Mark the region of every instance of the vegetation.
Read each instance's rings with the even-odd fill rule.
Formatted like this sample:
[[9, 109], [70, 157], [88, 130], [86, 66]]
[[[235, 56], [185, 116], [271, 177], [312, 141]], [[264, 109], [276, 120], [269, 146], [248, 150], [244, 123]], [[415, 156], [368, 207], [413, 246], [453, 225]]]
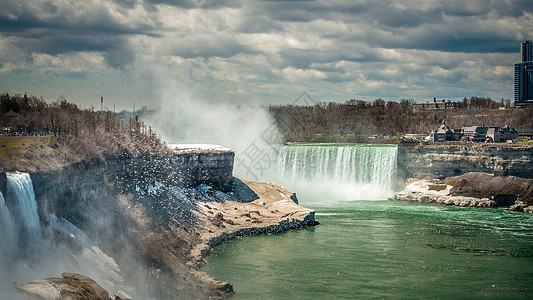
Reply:
[[270, 112], [287, 142], [369, 142], [369, 136], [373, 137], [372, 142], [394, 142], [399, 140], [392, 137], [407, 134], [427, 134], [438, 127], [444, 119], [451, 128], [477, 125], [494, 126], [502, 126], [507, 125], [519, 129], [533, 129], [533, 108], [523, 109], [498, 109], [502, 107], [508, 107], [510, 101], [497, 102], [489, 98], [477, 97], [465, 98], [456, 104], [454, 108], [439, 110], [425, 110], [418, 107], [412, 99], [403, 99], [398, 102], [377, 99], [371, 102], [359, 100], [349, 100], [344, 103], [321, 103], [311, 106], [281, 105], [269, 107]]
[[[155, 154], [165, 153], [169, 150], [154, 132], [136, 117], [132, 117], [125, 121], [119, 120], [113, 113], [107, 112], [101, 113], [86, 109], [82, 110], [62, 97], [49, 105], [41, 98], [17, 95], [11, 96], [6, 93], [0, 96], [0, 112], [4, 114], [9, 111], [19, 114], [9, 118], [4, 117], [1, 121], [4, 137], [0, 139], [0, 167], [8, 170], [38, 169], [64, 166], [75, 162], [101, 159], [106, 156], [130, 155], [137, 156], [150, 153]], [[41, 161], [37, 166], [25, 165], [30, 162]]]

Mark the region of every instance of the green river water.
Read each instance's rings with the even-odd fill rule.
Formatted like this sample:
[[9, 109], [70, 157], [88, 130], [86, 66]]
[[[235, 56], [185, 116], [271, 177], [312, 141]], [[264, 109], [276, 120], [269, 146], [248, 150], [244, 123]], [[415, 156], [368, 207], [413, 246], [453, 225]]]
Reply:
[[385, 201], [348, 201], [331, 205], [307, 205], [316, 209], [316, 218], [321, 224], [317, 226], [273, 235], [249, 236], [237, 239], [215, 248], [203, 270], [220, 280], [231, 282], [237, 294], [231, 299], [533, 299], [533, 217], [525, 214], [508, 212], [501, 209], [483, 209], [463, 208]]
[[237, 239], [215, 248], [203, 270], [217, 279], [232, 283], [237, 294], [231, 299], [533, 299], [533, 216], [496, 209], [463, 208], [378, 200], [392, 196], [396, 181], [397, 147], [389, 145], [345, 144], [291, 144], [277, 148], [277, 175], [268, 180], [284, 184], [297, 192], [301, 205], [316, 210], [316, 218], [321, 224], [317, 226], [273, 235], [249, 236]]

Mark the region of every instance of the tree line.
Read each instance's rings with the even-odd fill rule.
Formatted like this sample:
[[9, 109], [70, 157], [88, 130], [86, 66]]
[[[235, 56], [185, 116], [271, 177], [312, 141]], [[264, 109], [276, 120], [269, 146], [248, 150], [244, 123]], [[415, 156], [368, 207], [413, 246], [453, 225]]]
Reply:
[[[533, 129], [533, 108], [521, 109], [509, 109], [509, 100], [496, 101], [489, 98], [479, 97], [470, 97], [458, 102], [445, 109], [422, 109], [413, 99], [402, 99], [398, 101], [386, 101], [380, 98], [371, 101], [367, 101], [351, 99], [343, 103], [329, 102], [322, 102], [311, 106], [287, 105], [270, 106], [269, 110], [286, 142], [306, 141], [311, 142], [361, 142], [366, 141], [369, 135], [380, 135], [427, 134], [438, 127], [444, 119], [451, 128], [459, 128], [467, 126], [501, 126], [508, 125], [517, 129]], [[501, 107], [508, 109], [499, 109]]]
[[137, 116], [124, 121], [111, 112], [96, 112], [92, 109], [81, 109], [75, 104], [68, 102], [63, 96], [49, 104], [42, 97], [38, 98], [33, 96], [3, 93], [0, 97], [0, 111], [3, 115], [11, 110], [19, 115], [8, 118], [2, 117], [2, 127], [10, 129], [3, 134], [32, 135], [48, 135], [54, 145], [61, 148], [63, 154], [70, 155], [78, 160], [90, 159], [104, 155], [112, 155], [125, 154], [135, 156], [147, 153], [158, 153], [168, 151], [166, 146], [149, 126], [139, 121]]

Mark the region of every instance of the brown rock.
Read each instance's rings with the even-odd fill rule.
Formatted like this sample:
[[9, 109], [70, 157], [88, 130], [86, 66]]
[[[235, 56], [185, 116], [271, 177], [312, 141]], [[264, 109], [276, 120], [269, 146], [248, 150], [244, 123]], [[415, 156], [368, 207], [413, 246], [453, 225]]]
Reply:
[[62, 274], [62, 278], [47, 278], [40, 280], [30, 282], [26, 284], [15, 284], [16, 288], [21, 291], [24, 295], [30, 299], [55, 300], [84, 300], [88, 299], [101, 300], [111, 300], [109, 293], [93, 280], [91, 278], [75, 273], [66, 272]]

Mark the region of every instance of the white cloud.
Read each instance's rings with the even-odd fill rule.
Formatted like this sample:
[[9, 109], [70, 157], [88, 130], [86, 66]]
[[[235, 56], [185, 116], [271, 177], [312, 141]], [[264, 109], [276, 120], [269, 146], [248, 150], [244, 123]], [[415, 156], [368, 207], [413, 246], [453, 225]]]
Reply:
[[[64, 0], [44, 1], [37, 0], [23, 1], [7, 0], [0, 3], [0, 90], [26, 90], [40, 96], [40, 87], [49, 84], [45, 91], [60, 87], [60, 78], [79, 79], [79, 86], [94, 89], [96, 85], [82, 82], [106, 82], [99, 87], [125, 101], [134, 94], [145, 95], [158, 88], [153, 84], [154, 69], [165, 69], [167, 74], [190, 86], [199, 86], [221, 97], [244, 101], [259, 96], [264, 102], [290, 102], [304, 89], [319, 101], [323, 99], [342, 101], [350, 98], [371, 99], [382, 97], [394, 100], [402, 98], [426, 99], [442, 92], [442, 97], [483, 96], [512, 98], [512, 66], [519, 58], [519, 42], [533, 25], [532, 5], [520, 0], [498, 1], [379, 1], [312, 1], [292, 2], [234, 1], [209, 6], [207, 2], [183, 2], [179, 5], [168, 1], [68, 1]], [[27, 87], [27, 79], [33, 76], [41, 83], [32, 90]], [[137, 97], [137, 101], [149, 103], [157, 93], [152, 92], [153, 97]], [[92, 99], [94, 91], [85, 90], [78, 93]]]

